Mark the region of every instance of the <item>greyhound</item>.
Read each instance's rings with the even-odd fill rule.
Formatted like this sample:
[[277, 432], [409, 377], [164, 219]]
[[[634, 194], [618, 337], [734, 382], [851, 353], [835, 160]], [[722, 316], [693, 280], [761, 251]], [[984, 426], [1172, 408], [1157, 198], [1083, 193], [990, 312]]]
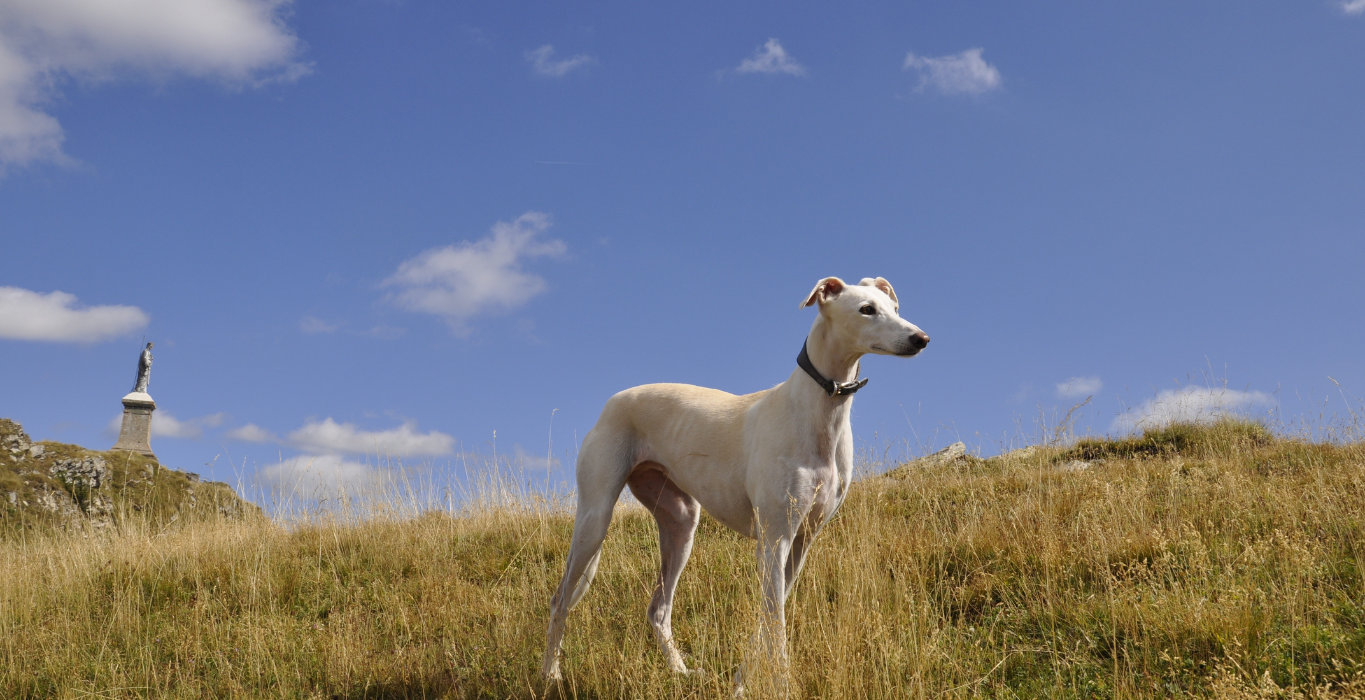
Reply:
[[[709, 388], [678, 384], [650, 384], [628, 389], [609, 398], [595, 427], [585, 436], [576, 465], [578, 493], [575, 523], [564, 575], [551, 601], [547, 644], [541, 673], [549, 680], [560, 680], [559, 652], [568, 613], [586, 593], [598, 567], [600, 552], [618, 497], [625, 485], [653, 515], [659, 528], [661, 569], [648, 611], [648, 618], [671, 671], [689, 673], [671, 632], [671, 610], [677, 581], [688, 559], [702, 509], [729, 528], [757, 540], [763, 620], [755, 636], [784, 668], [786, 664], [785, 606], [813, 539], [844, 501], [851, 478], [853, 453], [850, 418], [852, 395], [868, 381], [857, 381], [860, 357], [868, 353], [908, 357], [925, 348], [930, 339], [920, 328], [900, 318], [897, 296], [891, 284], [880, 277], [849, 285], [834, 276], [821, 279], [799, 308], [818, 304], [818, 313], [790, 378], [772, 389], [740, 396]], [[736, 674], [736, 691], [743, 691], [743, 667]]]

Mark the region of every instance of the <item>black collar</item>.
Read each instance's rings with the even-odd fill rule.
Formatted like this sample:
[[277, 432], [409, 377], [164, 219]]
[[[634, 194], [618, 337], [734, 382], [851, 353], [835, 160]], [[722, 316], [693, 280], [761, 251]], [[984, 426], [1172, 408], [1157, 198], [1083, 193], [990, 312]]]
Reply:
[[853, 394], [867, 384], [868, 378], [845, 383], [836, 382], [823, 376], [813, 365], [809, 358], [805, 341], [797, 360], [798, 366], [802, 369], [824, 389], [830, 397]]

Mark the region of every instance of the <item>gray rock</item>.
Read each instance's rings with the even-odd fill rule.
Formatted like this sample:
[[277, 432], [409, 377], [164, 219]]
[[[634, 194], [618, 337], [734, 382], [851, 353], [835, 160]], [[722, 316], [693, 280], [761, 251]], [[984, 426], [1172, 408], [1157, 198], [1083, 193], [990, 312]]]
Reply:
[[96, 456], [89, 457], [57, 460], [49, 470], [51, 476], [71, 485], [81, 485], [91, 489], [98, 489], [106, 479], [108, 472], [108, 467], [104, 459]]
[[0, 444], [14, 454], [18, 454], [29, 450], [31, 446], [30, 440], [26, 434], [22, 432], [6, 434]]
[[955, 442], [947, 447], [931, 454], [911, 461], [901, 468], [919, 468], [936, 466], [953, 462], [966, 457], [966, 445], [962, 442]]
[[36, 500], [39, 507], [45, 510], [62, 516], [69, 521], [76, 521], [82, 515], [79, 508], [69, 494], [63, 490], [41, 489], [36, 494]]
[[964, 443], [959, 441], [954, 443], [943, 449], [924, 458], [939, 463], [954, 461], [958, 460], [966, 456], [966, 447]]
[[998, 455], [998, 459], [1011, 459], [1009, 460], [1025, 459], [1034, 456], [1038, 450], [1037, 446], [1028, 446], [1023, 448], [1014, 450]]
[[1090, 469], [1096, 462], [1077, 460], [1072, 460], [1058, 465], [1058, 469], [1065, 472], [1080, 472]]

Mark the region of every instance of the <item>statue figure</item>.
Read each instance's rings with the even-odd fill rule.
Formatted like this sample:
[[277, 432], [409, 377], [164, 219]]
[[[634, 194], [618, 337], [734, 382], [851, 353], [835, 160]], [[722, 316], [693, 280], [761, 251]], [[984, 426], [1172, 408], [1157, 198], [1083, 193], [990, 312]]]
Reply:
[[154, 343], [148, 342], [139, 357], [137, 378], [132, 392], [122, 399], [124, 410], [119, 437], [112, 450], [136, 452], [153, 459], [156, 458], [150, 446], [152, 415], [156, 408], [155, 403], [147, 393], [152, 357], [151, 349]]
[[151, 350], [154, 345], [149, 341], [139, 357], [137, 378], [133, 392], [140, 393], [146, 393], [149, 379], [151, 365], [153, 360]]

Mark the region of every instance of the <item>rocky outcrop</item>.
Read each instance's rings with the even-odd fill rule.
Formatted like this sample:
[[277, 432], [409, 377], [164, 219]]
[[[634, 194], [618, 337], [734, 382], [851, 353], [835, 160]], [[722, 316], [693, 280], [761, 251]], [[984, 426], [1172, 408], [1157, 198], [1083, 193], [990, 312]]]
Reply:
[[0, 419], [0, 448], [4, 453], [4, 457], [11, 461], [16, 461], [27, 456], [35, 457], [41, 457], [46, 449], [41, 445], [33, 445], [29, 437], [18, 424], [8, 419]]
[[964, 461], [968, 459], [965, 443], [958, 441], [938, 451], [903, 464], [887, 472], [887, 476], [904, 476], [915, 470], [950, 464], [955, 462]]
[[89, 456], [84, 458], [73, 458], [57, 460], [49, 470], [50, 475], [66, 483], [86, 489], [98, 489], [103, 481], [107, 480], [108, 471], [107, 462], [100, 456]]
[[[1041, 465], [1072, 473], [1086, 471], [1097, 465], [1103, 464], [1103, 460], [1066, 459], [1064, 455], [1058, 456], [1058, 448], [1048, 448], [1037, 446], [1028, 446], [985, 459], [985, 463], [1028, 464]], [[965, 443], [956, 442], [941, 450], [903, 464], [887, 472], [888, 476], [906, 476], [914, 470], [968, 462], [975, 458], [967, 454]]]
[[53, 527], [89, 534], [137, 520], [158, 527], [174, 522], [216, 517], [239, 518], [260, 512], [258, 508], [240, 498], [228, 484], [201, 481], [198, 475], [165, 468], [153, 458], [130, 452], [96, 452], [73, 445], [49, 442], [33, 443], [22, 427], [10, 420], [0, 418], [0, 536], [22, 530]]

